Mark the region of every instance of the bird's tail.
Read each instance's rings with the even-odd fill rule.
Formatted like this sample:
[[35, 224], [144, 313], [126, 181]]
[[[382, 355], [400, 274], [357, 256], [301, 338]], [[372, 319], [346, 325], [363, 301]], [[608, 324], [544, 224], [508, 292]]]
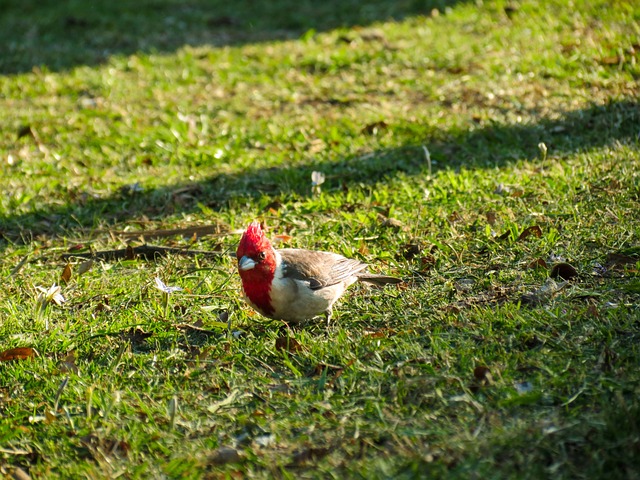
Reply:
[[397, 284], [402, 283], [402, 280], [398, 278], [389, 276], [373, 274], [364, 272], [358, 274], [358, 280], [381, 287], [388, 284]]

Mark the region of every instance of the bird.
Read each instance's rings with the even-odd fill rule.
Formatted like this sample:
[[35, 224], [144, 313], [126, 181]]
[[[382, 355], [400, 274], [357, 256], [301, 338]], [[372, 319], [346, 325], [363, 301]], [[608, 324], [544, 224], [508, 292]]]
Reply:
[[324, 314], [328, 325], [332, 316], [332, 307], [350, 285], [359, 281], [379, 286], [402, 283], [401, 279], [389, 276], [368, 273], [366, 263], [331, 252], [291, 248], [275, 249], [264, 233], [259, 222], [255, 221], [248, 225], [242, 236], [236, 251], [237, 265], [246, 302], [263, 316], [293, 324], [320, 316]]

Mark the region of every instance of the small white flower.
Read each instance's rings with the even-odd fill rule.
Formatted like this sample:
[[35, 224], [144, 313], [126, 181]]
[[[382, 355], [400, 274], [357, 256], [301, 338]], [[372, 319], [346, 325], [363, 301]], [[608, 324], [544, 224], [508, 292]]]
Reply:
[[325, 175], [321, 172], [317, 171], [313, 171], [311, 176], [312, 182], [312, 187], [318, 187], [324, 183], [325, 181]]
[[548, 149], [545, 143], [544, 142], [540, 142], [538, 145], [539, 150], [543, 161], [546, 159], [547, 155]]
[[48, 289], [38, 286], [35, 288], [41, 292], [38, 298], [38, 302], [42, 303], [44, 305], [51, 303], [54, 303], [59, 306], [67, 301], [61, 293], [61, 286], [54, 284]]
[[168, 286], [158, 277], [155, 278], [156, 287], [162, 292], [167, 294], [171, 294], [177, 291], [181, 291], [182, 289], [181, 287], [175, 286]]

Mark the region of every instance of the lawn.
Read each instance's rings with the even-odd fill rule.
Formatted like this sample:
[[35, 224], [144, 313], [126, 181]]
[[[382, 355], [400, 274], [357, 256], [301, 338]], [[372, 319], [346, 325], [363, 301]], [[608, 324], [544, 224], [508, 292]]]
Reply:
[[[631, 0], [413, 1], [174, 1], [68, 2], [7, 0], [0, 21], [0, 277], [0, 474], [17, 478], [640, 478], [640, 10]], [[244, 227], [257, 218], [282, 245], [333, 251], [371, 263], [371, 271], [401, 277], [403, 284], [380, 289], [355, 284], [336, 307], [331, 325], [319, 320], [292, 327], [262, 318], [242, 302], [234, 252]], [[168, 294], [157, 288], [156, 279], [182, 289]]]

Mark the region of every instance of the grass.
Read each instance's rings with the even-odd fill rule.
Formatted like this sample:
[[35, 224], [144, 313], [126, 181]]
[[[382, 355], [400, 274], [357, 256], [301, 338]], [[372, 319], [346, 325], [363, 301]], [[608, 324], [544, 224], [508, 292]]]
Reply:
[[[23, 347], [21, 360], [0, 355], [0, 471], [8, 476], [20, 469], [34, 478], [216, 478], [220, 477], [295, 478], [637, 478], [640, 474], [639, 278], [640, 120], [638, 97], [640, 23], [632, 2], [581, 1], [473, 2], [296, 2], [118, 2], [89, 9], [83, 2], [8, 3], [0, 22], [0, 160], [0, 230], [1, 236], [0, 351]], [[261, 318], [241, 302], [233, 254], [240, 230], [256, 217], [267, 223], [269, 234], [290, 234], [289, 245], [330, 250], [369, 261], [375, 270], [403, 277], [403, 287], [380, 290], [354, 286], [337, 307], [331, 327], [314, 322], [291, 331]], [[213, 253], [88, 261], [79, 255], [146, 243]], [[549, 278], [562, 261], [577, 270], [569, 282]], [[59, 305], [43, 296], [55, 282], [66, 301]], [[166, 296], [155, 287], [155, 278], [184, 289]], [[311, 188], [314, 170], [326, 175], [320, 192]]]

